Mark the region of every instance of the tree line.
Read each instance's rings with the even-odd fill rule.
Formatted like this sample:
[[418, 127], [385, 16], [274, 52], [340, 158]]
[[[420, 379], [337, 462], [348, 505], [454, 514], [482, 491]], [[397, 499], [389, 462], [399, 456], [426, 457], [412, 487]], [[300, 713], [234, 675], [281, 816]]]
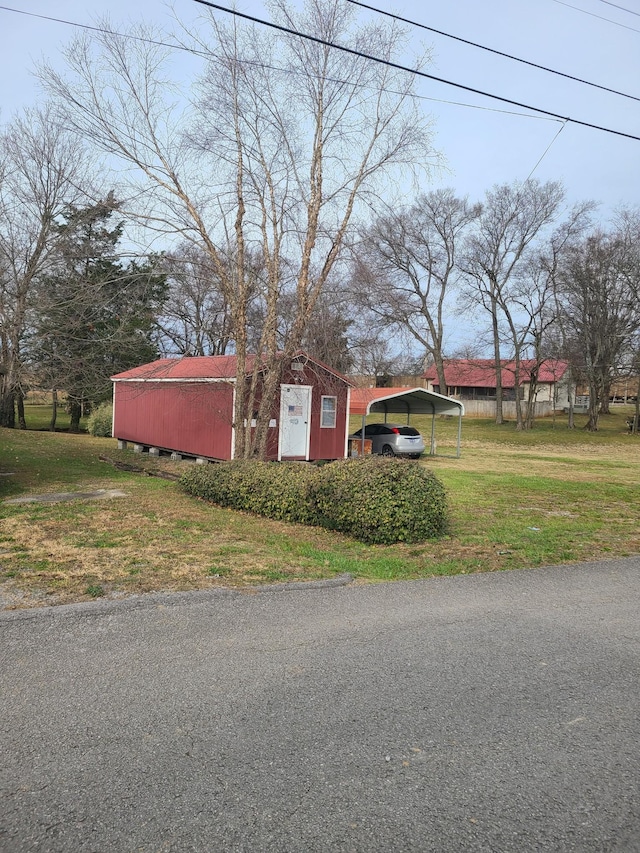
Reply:
[[[338, 370], [364, 373], [398, 369], [420, 370], [432, 359], [444, 388], [443, 359], [452, 353], [461, 327], [473, 323], [498, 362], [506, 351], [518, 370], [523, 357], [566, 356], [590, 390], [589, 428], [594, 429], [615, 373], [638, 364], [640, 321], [638, 290], [640, 210], [620, 210], [606, 229], [595, 222], [594, 205], [585, 203], [568, 210], [560, 183], [529, 181], [494, 187], [476, 204], [447, 189], [422, 193], [407, 203], [412, 176], [423, 187], [440, 159], [432, 144], [432, 122], [415, 97], [413, 75], [327, 46], [334, 41], [392, 61], [404, 51], [405, 35], [396, 25], [361, 23], [353, 6], [337, 0], [309, 0], [301, 11], [280, 0], [272, 5], [276, 23], [317, 36], [315, 43], [282, 31], [275, 37], [247, 24], [225, 24], [206, 12], [193, 32], [182, 26], [173, 38], [199, 57], [200, 69], [180, 85], [171, 75], [175, 53], [151, 26], [118, 33], [106, 21], [99, 32], [79, 34], [66, 49], [64, 71], [45, 65], [39, 71], [47, 101], [4, 126], [0, 139], [0, 426], [24, 426], [24, 394], [32, 386], [66, 391], [75, 428], [83, 406], [109, 397], [111, 374], [166, 354], [197, 355], [236, 353], [237, 367], [234, 421], [239, 456], [264, 456], [269, 419], [285, 365], [301, 347]], [[528, 426], [520, 409], [517, 426]]]
[[[472, 319], [480, 322], [475, 346], [491, 352], [496, 366], [497, 423], [503, 420], [500, 364], [506, 358], [514, 361], [515, 387], [520, 387], [523, 359], [528, 359], [527, 379], [534, 382], [539, 367], [547, 358], [566, 358], [571, 368], [573, 381], [589, 388], [588, 430], [597, 430], [599, 414], [608, 410], [611, 385], [617, 377], [640, 373], [640, 208], [620, 208], [605, 227], [595, 220], [596, 205], [587, 201], [567, 208], [561, 183], [532, 181], [501, 185], [488, 190], [481, 202], [473, 204], [445, 189], [420, 195], [414, 203], [375, 220], [362, 231], [355, 262], [356, 277], [365, 308], [377, 316], [381, 327], [403, 329], [414, 339], [436, 369], [440, 388], [445, 389], [444, 360], [448, 354], [446, 333]], [[530, 428], [532, 408], [525, 409], [522, 399], [516, 394], [516, 427]], [[453, 299], [457, 314], [454, 319], [443, 310]], [[478, 355], [477, 347], [464, 354]]]

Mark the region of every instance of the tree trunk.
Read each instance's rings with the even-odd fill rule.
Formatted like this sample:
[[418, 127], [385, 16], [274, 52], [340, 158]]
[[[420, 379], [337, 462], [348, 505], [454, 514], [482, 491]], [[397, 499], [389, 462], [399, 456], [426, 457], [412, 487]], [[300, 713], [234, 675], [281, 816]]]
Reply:
[[71, 399], [69, 400], [70, 420], [69, 432], [74, 433], [78, 433], [80, 430], [80, 421], [82, 414], [82, 404], [81, 400]]
[[442, 356], [442, 351], [440, 348], [434, 349], [433, 354], [439, 386], [439, 393], [446, 396], [448, 391], [446, 383], [444, 367], [444, 362]]
[[[537, 384], [538, 365], [530, 372], [529, 395], [527, 403], [525, 419], [524, 424], [524, 428], [528, 430], [532, 429], [535, 417], [535, 410], [538, 382]], [[552, 393], [552, 414], [555, 427], [555, 401], [553, 397], [555, 394], [555, 386]]]
[[595, 378], [589, 380], [589, 396], [588, 419], [585, 429], [588, 431], [597, 431], [600, 411], [601, 394], [599, 384]]
[[497, 310], [497, 305], [494, 298], [492, 298], [492, 325], [494, 348], [494, 355], [496, 378], [496, 418], [495, 422], [498, 426], [504, 423], [503, 410], [503, 394], [501, 370], [501, 359], [499, 333]]
[[15, 428], [15, 395], [13, 389], [3, 389], [2, 394], [0, 397], [0, 427]]
[[16, 394], [16, 398], [18, 417], [18, 421], [19, 429], [26, 430], [27, 426], [25, 417], [24, 402], [24, 394], [19, 389]]
[[519, 348], [516, 347], [515, 353], [514, 372], [515, 407], [516, 411], [516, 430], [524, 430], [524, 425], [522, 401], [520, 393], [520, 355]]
[[51, 418], [49, 428], [50, 431], [55, 432], [56, 427], [58, 404], [58, 397], [57, 390], [53, 388], [52, 393], [52, 405]]
[[611, 384], [611, 379], [607, 379], [603, 389], [603, 393], [602, 398], [600, 405], [600, 414], [610, 414], [610, 400]]

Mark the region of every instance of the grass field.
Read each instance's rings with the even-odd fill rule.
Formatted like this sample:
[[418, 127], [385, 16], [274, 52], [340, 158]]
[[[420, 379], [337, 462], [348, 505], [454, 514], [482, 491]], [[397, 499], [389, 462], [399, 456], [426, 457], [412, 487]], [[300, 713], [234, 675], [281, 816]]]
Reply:
[[[100, 454], [155, 470], [181, 471], [187, 465], [117, 450], [114, 440], [42, 430], [49, 423], [46, 408], [28, 407], [28, 431], [0, 430], [0, 500], [41, 493], [114, 489], [123, 490], [127, 496], [110, 500], [57, 503], [0, 504], [0, 592], [7, 606], [20, 607], [53, 604], [162, 589], [177, 590], [324, 578], [350, 571], [360, 582], [510, 569], [640, 553], [640, 437], [627, 434], [625, 420], [632, 410], [619, 407], [611, 416], [604, 416], [598, 434], [566, 429], [565, 419], [539, 421], [531, 432], [518, 433], [510, 423], [500, 427], [483, 420], [464, 421], [461, 459], [455, 459], [456, 421], [437, 420], [438, 456], [418, 462], [429, 467], [444, 481], [449, 497], [451, 528], [448, 538], [418, 545], [368, 546], [324, 530], [289, 525], [218, 508], [182, 495], [175, 482], [118, 470], [99, 459]], [[411, 421], [429, 435], [430, 424], [417, 418]]]

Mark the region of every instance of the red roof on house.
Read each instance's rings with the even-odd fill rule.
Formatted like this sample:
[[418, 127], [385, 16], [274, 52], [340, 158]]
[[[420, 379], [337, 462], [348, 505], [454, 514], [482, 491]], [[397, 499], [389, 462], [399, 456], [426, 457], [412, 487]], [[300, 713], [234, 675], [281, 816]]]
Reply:
[[[496, 371], [494, 359], [460, 359], [444, 361], [445, 380], [448, 387], [477, 387], [496, 388]], [[542, 383], [554, 383], [560, 381], [564, 375], [568, 367], [566, 362], [555, 359], [548, 359], [539, 364], [537, 382]], [[511, 360], [503, 360], [501, 366], [502, 388], [511, 388], [515, 387], [515, 362]], [[521, 384], [530, 382], [532, 373], [537, 365], [536, 360], [521, 360], [520, 367], [520, 380]], [[425, 371], [425, 378], [433, 382], [437, 382], [437, 373], [434, 364]]]
[[[231, 380], [235, 379], [237, 367], [237, 355], [221, 355], [219, 356], [191, 356], [179, 358], [163, 358], [131, 369], [112, 376], [111, 380], [134, 380], [149, 381], [197, 379]], [[349, 384], [348, 380], [338, 372], [301, 351], [295, 354], [294, 359], [300, 357], [321, 367]], [[252, 373], [256, 359], [256, 355], [247, 355], [246, 364], [247, 373]]]

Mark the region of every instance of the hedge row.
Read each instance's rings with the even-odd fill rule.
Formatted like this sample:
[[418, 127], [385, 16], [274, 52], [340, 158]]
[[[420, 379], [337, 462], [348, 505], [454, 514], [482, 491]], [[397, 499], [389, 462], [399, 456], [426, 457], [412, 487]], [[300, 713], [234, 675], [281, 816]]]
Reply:
[[238, 460], [206, 466], [194, 466], [180, 478], [181, 487], [188, 493], [224, 506], [281, 520], [319, 526], [345, 533], [370, 544], [390, 544], [396, 542], [417, 542], [444, 534], [447, 527], [447, 508], [444, 487], [434, 474], [412, 461], [381, 457], [362, 457], [342, 460], [321, 466], [292, 463], [271, 463]]

